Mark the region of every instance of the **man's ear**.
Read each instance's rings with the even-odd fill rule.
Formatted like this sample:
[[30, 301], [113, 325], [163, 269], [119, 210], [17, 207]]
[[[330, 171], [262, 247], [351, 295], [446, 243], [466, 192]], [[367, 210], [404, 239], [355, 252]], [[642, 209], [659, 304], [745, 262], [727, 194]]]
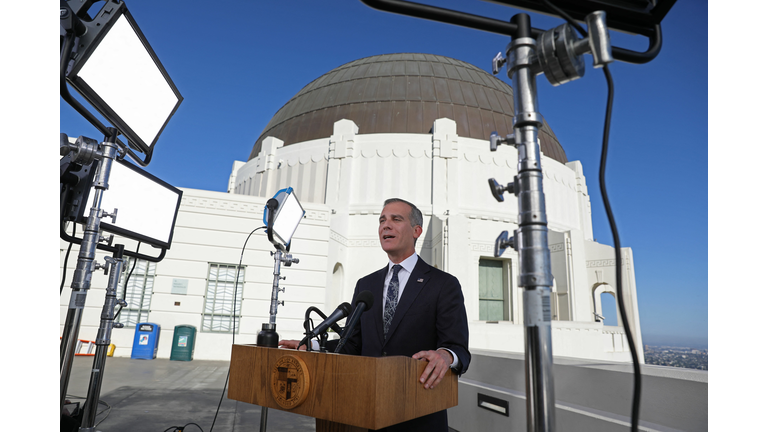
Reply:
[[422, 227], [420, 225], [416, 225], [414, 228], [414, 239], [418, 239], [421, 235], [423, 231]]

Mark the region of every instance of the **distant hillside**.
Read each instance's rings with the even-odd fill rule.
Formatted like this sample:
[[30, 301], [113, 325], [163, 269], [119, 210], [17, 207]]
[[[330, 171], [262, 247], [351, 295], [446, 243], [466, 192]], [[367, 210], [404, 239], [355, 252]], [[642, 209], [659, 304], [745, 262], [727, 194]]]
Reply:
[[695, 349], [708, 349], [708, 338], [692, 337], [669, 335], [661, 335], [643, 334], [643, 344], [657, 346], [684, 347]]

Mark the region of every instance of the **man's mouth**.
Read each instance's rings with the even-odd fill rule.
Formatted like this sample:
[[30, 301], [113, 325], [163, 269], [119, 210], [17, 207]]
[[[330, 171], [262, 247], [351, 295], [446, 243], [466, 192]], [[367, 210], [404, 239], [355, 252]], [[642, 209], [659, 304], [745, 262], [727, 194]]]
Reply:
[[384, 240], [393, 238], [396, 236], [388, 235], [384, 235], [383, 238]]

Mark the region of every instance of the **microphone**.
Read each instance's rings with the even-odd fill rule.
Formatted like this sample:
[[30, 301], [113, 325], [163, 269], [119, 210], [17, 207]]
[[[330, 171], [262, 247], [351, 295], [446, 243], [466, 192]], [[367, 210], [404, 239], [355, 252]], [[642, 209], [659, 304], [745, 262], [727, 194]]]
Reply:
[[369, 291], [362, 291], [354, 301], [356, 306], [354, 312], [348, 320], [340, 340], [334, 352], [338, 353], [348, 338], [363, 313], [371, 308], [374, 302], [374, 295]]
[[332, 313], [322, 322], [310, 332], [308, 330], [307, 340], [316, 337], [325, 331], [337, 322], [346, 317], [352, 312], [352, 307], [349, 303], [345, 302], [336, 308], [336, 310]]
[[[309, 331], [308, 327], [309, 325], [309, 316], [312, 311], [316, 312], [324, 321], [328, 317], [320, 310], [314, 306], [310, 306], [307, 310], [305, 314], [305, 321], [304, 326], [306, 331]], [[343, 330], [338, 324], [334, 323], [329, 326], [333, 331], [340, 335], [342, 334]]]

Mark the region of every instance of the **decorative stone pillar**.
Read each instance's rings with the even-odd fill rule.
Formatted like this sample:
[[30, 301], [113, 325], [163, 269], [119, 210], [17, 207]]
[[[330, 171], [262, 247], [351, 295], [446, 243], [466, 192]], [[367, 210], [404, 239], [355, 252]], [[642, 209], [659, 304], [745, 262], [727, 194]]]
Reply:
[[237, 178], [238, 172], [245, 164], [245, 162], [235, 160], [233, 164], [229, 181], [227, 192], [234, 194], [237, 188]]
[[264, 163], [259, 165], [256, 172], [261, 173], [267, 170], [272, 170], [278, 167], [277, 149], [283, 147], [284, 143], [282, 140], [271, 136], [266, 138], [262, 142], [262, 146], [261, 151], [258, 157], [262, 159]]
[[334, 123], [333, 135], [330, 138], [329, 154], [331, 159], [339, 159], [347, 157], [352, 157], [354, 148], [355, 139], [359, 129], [357, 125], [352, 120], [343, 119]]
[[586, 240], [593, 240], [593, 233], [591, 211], [591, 204], [583, 171], [582, 163], [579, 161], [566, 162], [566, 166], [575, 172], [576, 190], [578, 196], [580, 224]]
[[457, 175], [455, 160], [458, 156], [458, 139], [456, 122], [447, 118], [436, 119], [433, 124], [432, 149], [432, 195], [433, 215], [445, 215], [451, 203], [449, 198], [451, 191], [457, 191], [456, 179]]
[[357, 135], [359, 128], [352, 120], [343, 119], [334, 123], [333, 133], [329, 139], [329, 153], [325, 197], [325, 202], [331, 211], [330, 222], [330, 238], [328, 252], [328, 262], [326, 300], [326, 304], [329, 308], [337, 305], [342, 301], [350, 301], [355, 284], [355, 280], [348, 280], [354, 272], [344, 272], [341, 287], [338, 282], [333, 280], [333, 276], [336, 263], [348, 263], [347, 256], [347, 246], [349, 217], [349, 207], [354, 159], [354, 153]]

